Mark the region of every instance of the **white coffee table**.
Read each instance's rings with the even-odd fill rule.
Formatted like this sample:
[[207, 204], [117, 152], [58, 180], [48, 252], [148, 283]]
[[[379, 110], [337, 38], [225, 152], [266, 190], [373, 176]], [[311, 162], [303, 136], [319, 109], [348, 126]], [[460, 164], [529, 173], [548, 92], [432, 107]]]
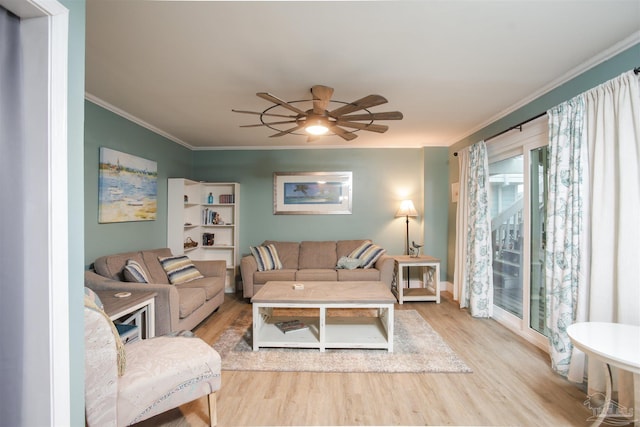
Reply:
[[[262, 347], [318, 348], [322, 353], [329, 348], [349, 348], [386, 349], [393, 352], [394, 307], [395, 297], [383, 282], [305, 282], [269, 281], [252, 297], [253, 309], [253, 350], [257, 351]], [[377, 309], [377, 316], [327, 316], [327, 309], [354, 309], [357, 308], [370, 308]], [[285, 334], [275, 326], [275, 322], [297, 319], [307, 324], [310, 328]], [[273, 316], [273, 308], [305, 308], [314, 313], [303, 316]], [[296, 283], [304, 285], [304, 289], [293, 289]]]

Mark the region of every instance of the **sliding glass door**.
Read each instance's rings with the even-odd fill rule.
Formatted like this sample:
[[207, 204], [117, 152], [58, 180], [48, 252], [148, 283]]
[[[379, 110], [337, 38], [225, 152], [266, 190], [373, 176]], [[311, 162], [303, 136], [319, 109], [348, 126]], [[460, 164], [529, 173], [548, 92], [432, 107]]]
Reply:
[[530, 304], [529, 327], [541, 334], [548, 336], [545, 327], [545, 302], [546, 296], [544, 254], [546, 240], [545, 229], [545, 216], [547, 191], [548, 147], [544, 146], [530, 151], [530, 174], [531, 178], [530, 193], [530, 222], [531, 226], [530, 237], [530, 289], [529, 296]]
[[545, 304], [546, 292], [544, 272], [545, 220], [545, 205], [547, 190], [547, 136], [546, 117], [519, 133], [503, 137], [489, 145], [490, 194], [492, 233], [494, 294], [494, 316], [496, 320], [543, 348], [547, 347], [545, 323]]
[[523, 286], [522, 282], [523, 260], [523, 182], [524, 178], [523, 167], [523, 155], [519, 155], [490, 164], [490, 194], [492, 233], [494, 296], [494, 304], [503, 310], [519, 318], [523, 316]]

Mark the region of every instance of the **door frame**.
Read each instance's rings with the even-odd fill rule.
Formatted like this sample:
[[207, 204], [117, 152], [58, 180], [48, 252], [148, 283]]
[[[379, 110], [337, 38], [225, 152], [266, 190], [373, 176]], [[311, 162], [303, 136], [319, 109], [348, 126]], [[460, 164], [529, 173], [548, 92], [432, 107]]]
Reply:
[[524, 198], [523, 209], [523, 229], [528, 231], [525, 234], [526, 238], [522, 248], [522, 295], [529, 300], [529, 304], [523, 303], [522, 319], [495, 305], [493, 318], [498, 322], [546, 352], [549, 351], [548, 338], [530, 327], [530, 294], [531, 258], [530, 238], [531, 222], [531, 194], [530, 157], [531, 150], [548, 145], [548, 117], [545, 115], [521, 126], [519, 133], [510, 132], [495, 138], [486, 143], [488, 152], [489, 164], [510, 158], [519, 155], [523, 155], [523, 172], [524, 176], [523, 183]]
[[26, 223], [24, 253], [14, 254], [8, 262], [19, 262], [24, 265], [24, 291], [29, 301], [17, 302], [19, 311], [30, 310], [22, 313], [22, 327], [24, 334], [24, 365], [30, 368], [16, 375], [22, 375], [22, 407], [18, 409], [25, 425], [71, 425], [69, 298], [69, 285], [67, 125], [69, 11], [56, 0], [0, 0], [0, 4], [21, 19], [20, 34], [22, 43], [23, 69], [25, 120], [25, 155], [18, 167], [25, 171], [13, 185], [20, 185], [28, 198], [28, 205], [16, 214], [17, 206], [9, 206], [8, 216], [23, 214]]

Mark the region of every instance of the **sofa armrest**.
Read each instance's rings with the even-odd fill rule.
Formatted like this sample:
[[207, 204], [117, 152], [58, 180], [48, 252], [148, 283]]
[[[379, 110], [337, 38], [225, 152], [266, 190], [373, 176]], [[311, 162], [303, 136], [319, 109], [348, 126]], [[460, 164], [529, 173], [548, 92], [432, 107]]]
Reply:
[[199, 261], [197, 260], [193, 260], [193, 263], [203, 276], [208, 277], [225, 277], [226, 273], [226, 261], [222, 260], [203, 260]]
[[127, 291], [152, 291], [157, 292], [155, 299], [155, 321], [156, 335], [161, 335], [178, 330], [179, 314], [179, 295], [175, 285], [162, 284], [122, 282], [103, 277], [88, 269], [85, 273], [85, 286], [95, 291], [112, 291], [116, 292]]
[[241, 264], [240, 266], [243, 285], [243, 298], [250, 298], [253, 296], [254, 288], [254, 273], [258, 270], [258, 266], [256, 261], [253, 255], [244, 256], [241, 260]]
[[393, 278], [395, 265], [395, 261], [392, 257], [387, 255], [383, 255], [377, 260], [374, 267], [380, 271], [380, 280], [386, 284], [391, 289], [392, 282]]

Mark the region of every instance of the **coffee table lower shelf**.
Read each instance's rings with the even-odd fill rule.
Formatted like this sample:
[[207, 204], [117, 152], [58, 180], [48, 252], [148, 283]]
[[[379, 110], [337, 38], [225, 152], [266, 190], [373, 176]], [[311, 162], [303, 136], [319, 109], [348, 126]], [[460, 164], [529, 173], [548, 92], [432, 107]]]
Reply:
[[[272, 316], [272, 307], [267, 307], [254, 303], [253, 308], [253, 350], [257, 351], [262, 347], [303, 348], [316, 348], [323, 352], [327, 349], [384, 349], [393, 352], [393, 304], [371, 307], [378, 309], [378, 317], [326, 317], [326, 307], [319, 306], [319, 317], [300, 317]], [[308, 325], [308, 329], [284, 333], [274, 323], [293, 319], [297, 319]], [[335, 306], [329, 308], [341, 308]]]

